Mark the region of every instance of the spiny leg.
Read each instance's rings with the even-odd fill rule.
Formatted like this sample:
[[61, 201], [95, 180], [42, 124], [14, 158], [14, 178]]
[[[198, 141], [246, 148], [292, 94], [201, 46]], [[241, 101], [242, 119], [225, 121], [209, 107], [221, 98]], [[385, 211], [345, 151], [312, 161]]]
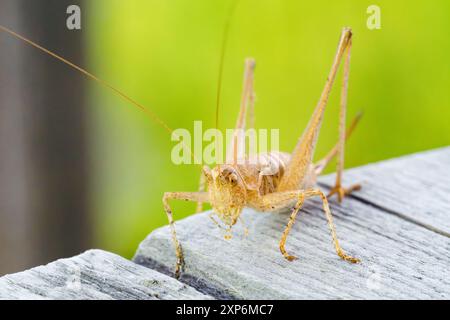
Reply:
[[341, 203], [344, 197], [350, 193], [355, 190], [358, 190], [362, 187], [358, 184], [353, 185], [346, 189], [342, 185], [342, 175], [344, 167], [344, 157], [345, 145], [346, 133], [345, 126], [347, 106], [348, 96], [348, 87], [350, 66], [351, 50], [352, 42], [350, 38], [346, 51], [346, 55], [343, 68], [344, 70], [342, 87], [341, 94], [340, 104], [339, 123], [339, 140], [337, 146], [337, 170], [335, 185], [331, 190], [328, 196], [330, 196], [336, 193], [338, 198], [339, 203]]
[[320, 196], [322, 200], [323, 207], [332, 236], [336, 252], [341, 258], [352, 263], [358, 263], [361, 261], [358, 259], [345, 254], [342, 248], [340, 247], [339, 242], [337, 238], [336, 232], [331, 212], [326, 195], [321, 191], [317, 189], [312, 191], [314, 194]]
[[352, 35], [350, 28], [344, 28], [342, 32], [337, 51], [330, 71], [317, 106], [314, 111], [305, 130], [299, 140], [292, 154], [291, 160], [276, 191], [283, 191], [296, 190], [299, 185], [303, 185], [303, 183], [308, 174], [308, 171], [312, 162], [315, 149], [323, 118], [324, 113], [333, 84], [343, 55], [351, 39]]
[[338, 256], [347, 261], [354, 263], [360, 262], [359, 260], [350, 256], [345, 254], [338, 241], [335, 228], [326, 195], [320, 189], [309, 189], [305, 190], [301, 190], [284, 192], [275, 192], [262, 197], [262, 203], [260, 209], [269, 210], [274, 210], [289, 207], [293, 201], [298, 200], [292, 212], [288, 223], [282, 235], [280, 242], [280, 251], [287, 260], [292, 261], [296, 259], [294, 256], [288, 254], [285, 248], [287, 237], [294, 223], [298, 213], [304, 202], [304, 200], [315, 196], [320, 196], [323, 204], [323, 208], [331, 233], [336, 252]]
[[299, 211], [303, 205], [304, 201], [305, 198], [303, 193], [299, 193], [299, 198], [290, 216], [289, 221], [282, 235], [279, 245], [280, 250], [283, 255], [287, 260], [292, 261], [297, 259], [296, 257], [288, 254], [285, 248], [287, 237], [291, 229], [295, 222], [296, 217]]
[[295, 221], [296, 216], [304, 202], [304, 199], [309, 198], [315, 196], [320, 196], [323, 203], [323, 207], [331, 233], [336, 252], [338, 256], [345, 260], [356, 264], [359, 260], [348, 255], [346, 255], [340, 246], [337, 237], [335, 228], [332, 217], [331, 211], [329, 207], [327, 199], [324, 193], [318, 189], [308, 189], [310, 190], [300, 191], [298, 197], [299, 199], [290, 217], [290, 219], [283, 233], [282, 237], [280, 241], [280, 250], [285, 258], [290, 261], [296, 260], [296, 257], [290, 255], [286, 252], [285, 247], [286, 240], [289, 233]]
[[163, 198], [163, 202], [164, 208], [168, 218], [170, 230], [171, 230], [172, 240], [175, 247], [175, 251], [177, 260], [176, 264], [175, 273], [175, 277], [179, 278], [181, 271], [184, 266], [184, 259], [182, 251], [182, 247], [177, 238], [172, 211], [170, 207], [168, 202], [173, 199], [189, 201], [200, 202], [208, 202], [209, 200], [208, 194], [205, 192], [165, 192]]

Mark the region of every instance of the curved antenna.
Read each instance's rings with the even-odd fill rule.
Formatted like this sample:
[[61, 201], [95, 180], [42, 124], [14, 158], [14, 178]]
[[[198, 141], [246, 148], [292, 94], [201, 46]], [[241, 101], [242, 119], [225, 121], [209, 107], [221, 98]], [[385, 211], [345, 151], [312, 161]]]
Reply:
[[229, 31], [230, 27], [230, 23], [236, 8], [239, 0], [233, 0], [226, 18], [223, 34], [221, 48], [219, 67], [218, 79], [217, 88], [216, 105], [215, 120], [215, 128], [218, 129], [219, 123], [219, 115], [220, 105], [221, 91], [223, 74], [224, 60], [228, 38]]
[[[95, 81], [101, 85], [113, 91], [117, 95], [142, 111], [154, 121], [167, 131], [170, 134], [174, 134], [174, 131], [160, 118], [152, 111], [148, 108], [139, 103], [124, 93], [107, 82], [101, 79], [79, 66], [71, 62], [59, 55], [50, 50], [45, 48], [29, 39], [1, 25], [0, 26], [0, 30], [5, 32], [16, 38], [17, 38], [60, 61], [74, 69], [80, 72], [89, 78]], [[183, 146], [190, 154], [195, 164], [200, 163], [196, 159], [194, 155], [191, 150], [186, 147], [183, 141], [182, 142]]]
[[169, 127], [153, 112], [149, 109], [145, 107], [131, 98], [121, 91], [117, 89], [105, 81], [99, 78], [86, 70], [71, 62], [57, 54], [45, 48], [23, 36], [1, 25], [0, 26], [0, 30], [1, 30], [21, 40], [42, 51], [46, 53], [69, 66], [78, 71], [82, 73], [89, 78], [97, 82], [103, 86], [108, 88], [115, 92], [120, 97], [134, 105], [136, 107], [140, 109], [153, 119], [156, 122], [161, 125], [164, 129], [170, 133], [174, 131]]

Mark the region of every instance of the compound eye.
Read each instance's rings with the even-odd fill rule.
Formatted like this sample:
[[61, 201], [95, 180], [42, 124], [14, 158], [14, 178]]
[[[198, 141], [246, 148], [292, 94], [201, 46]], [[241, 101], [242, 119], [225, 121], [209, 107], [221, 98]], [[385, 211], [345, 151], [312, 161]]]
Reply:
[[236, 174], [232, 173], [233, 174], [230, 174], [228, 178], [229, 178], [229, 180], [232, 184], [236, 184], [237, 182], [237, 178]]

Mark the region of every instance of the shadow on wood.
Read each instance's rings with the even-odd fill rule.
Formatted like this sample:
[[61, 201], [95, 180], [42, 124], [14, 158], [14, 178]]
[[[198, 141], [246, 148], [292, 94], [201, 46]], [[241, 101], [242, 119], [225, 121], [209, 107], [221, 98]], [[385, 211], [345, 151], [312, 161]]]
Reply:
[[[176, 223], [177, 231], [185, 254], [186, 268], [181, 280], [204, 292], [220, 298], [269, 299], [347, 299], [351, 298], [362, 299], [450, 298], [450, 280], [447, 275], [450, 262], [450, 239], [421, 225], [373, 205], [369, 201], [373, 200], [397, 210], [416, 219], [426, 218], [429, 223], [439, 227], [440, 213], [449, 204], [432, 196], [436, 193], [428, 187], [433, 183], [441, 187], [444, 183], [437, 173], [450, 164], [450, 147], [436, 151], [415, 155], [352, 170], [352, 182], [363, 182], [363, 190], [361, 194], [356, 193], [341, 205], [331, 201], [338, 237], [344, 250], [362, 260], [361, 264], [350, 264], [340, 259], [334, 251], [330, 235], [320, 202], [316, 201], [308, 202], [290, 234], [286, 249], [300, 258], [290, 263], [281, 256], [278, 245], [282, 232], [289, 219], [289, 214], [260, 213], [248, 210], [242, 215], [250, 230], [250, 235], [245, 239], [241, 226], [236, 227], [231, 241], [224, 240], [220, 230], [209, 220], [206, 213], [195, 215]], [[169, 274], [174, 270], [175, 256], [168, 227], [164, 227], [151, 233], [138, 249], [134, 261]], [[420, 184], [409, 179], [415, 193], [420, 193], [422, 199], [413, 198], [410, 202], [433, 201], [431, 213], [424, 216], [409, 210], [413, 205], [407, 205], [408, 190], [402, 181], [417, 167], [424, 166], [425, 161], [429, 173], [421, 176], [421, 182], [427, 179], [439, 179]], [[390, 190], [389, 200], [384, 201], [380, 196]], [[430, 164], [446, 160], [447, 162], [436, 167]], [[373, 171], [384, 172], [384, 164], [388, 173], [376, 175]], [[367, 200], [362, 202], [356, 198], [365, 196]], [[329, 181], [331, 177], [324, 177], [322, 182]], [[445, 178], [448, 172], [440, 176]]]
[[90, 250], [80, 255], [69, 259], [61, 259], [47, 265], [38, 267], [27, 271], [10, 275], [0, 278], [0, 299], [122, 299], [167, 299], [211, 299], [184, 284], [174, 279], [150, 269], [138, 265], [117, 255], [100, 250]]
[[[185, 256], [186, 268], [179, 282], [171, 277], [175, 264], [175, 254], [168, 227], [155, 230], [139, 246], [133, 262], [103, 251], [93, 250], [73, 258], [60, 260], [48, 265], [0, 278], [0, 298], [25, 299], [43, 298], [74, 299], [207, 299], [215, 298], [232, 299], [450, 299], [450, 280], [448, 276], [450, 261], [450, 237], [446, 236], [445, 211], [448, 199], [444, 195], [448, 189], [448, 172], [444, 172], [450, 163], [450, 147], [349, 170], [349, 175], [365, 185], [363, 191], [350, 197], [341, 205], [331, 200], [338, 236], [343, 249], [362, 260], [361, 264], [351, 264], [339, 258], [335, 253], [320, 201], [311, 201], [306, 204], [288, 239], [287, 249], [300, 258], [292, 263], [285, 260], [279, 251], [278, 245], [281, 234], [289, 218], [289, 214], [260, 213], [250, 210], [244, 212], [243, 217], [251, 233], [245, 238], [242, 226], [238, 225], [234, 228], [234, 238], [225, 240], [221, 231], [208, 218], [206, 213], [197, 214], [180, 221], [176, 225]], [[427, 173], [416, 180], [415, 169], [428, 168]], [[332, 177], [322, 177], [321, 184], [325, 186]], [[426, 213], [426, 201], [433, 201]], [[410, 188], [404, 183], [410, 181]]]

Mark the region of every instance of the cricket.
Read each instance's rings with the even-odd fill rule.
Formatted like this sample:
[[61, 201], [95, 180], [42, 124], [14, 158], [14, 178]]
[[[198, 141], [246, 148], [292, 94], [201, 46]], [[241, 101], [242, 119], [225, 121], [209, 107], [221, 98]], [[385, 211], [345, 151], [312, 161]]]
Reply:
[[[232, 227], [239, 221], [242, 210], [247, 207], [263, 212], [272, 212], [277, 213], [292, 210], [287, 224], [281, 235], [279, 249], [285, 259], [291, 261], [298, 259], [286, 250], [287, 238], [306, 199], [317, 197], [321, 199], [324, 213], [328, 223], [336, 253], [340, 258], [351, 263], [359, 263], [358, 259], [346, 254], [339, 243], [328, 201], [329, 196], [336, 195], [340, 203], [351, 192], [361, 189], [359, 184], [343, 187], [342, 182], [345, 143], [360, 120], [361, 114], [358, 114], [346, 129], [346, 120], [347, 98], [352, 40], [352, 30], [346, 27], [342, 30], [335, 55], [321, 95], [306, 128], [291, 153], [277, 151], [248, 155], [243, 159], [238, 157], [239, 144], [245, 143], [238, 133], [233, 136], [232, 143], [228, 146], [224, 163], [211, 168], [207, 166], [202, 166], [199, 190], [194, 192], [165, 192], [162, 200], [164, 209], [167, 215], [176, 256], [175, 276], [178, 278], [184, 269], [185, 265], [181, 243], [177, 239], [174, 217], [169, 202], [173, 200], [193, 201], [197, 203], [197, 212], [203, 211], [203, 204], [208, 202], [212, 206], [211, 220], [219, 227], [225, 230], [225, 239], [231, 238]], [[314, 163], [313, 158], [327, 103], [341, 63], [343, 64], [343, 81], [340, 94], [339, 135], [336, 144], [322, 160]], [[1, 30], [62, 62], [100, 84], [110, 89], [116, 94], [144, 112], [167, 131], [173, 132], [157, 115], [108, 83], [80, 67], [12, 30], [0, 25]], [[249, 57], [245, 62], [244, 80], [239, 113], [234, 130], [250, 128], [254, 126], [254, 114], [255, 96], [253, 87], [254, 81], [255, 60]], [[335, 185], [327, 196], [316, 184], [317, 178], [335, 156], [337, 159], [337, 169]]]

